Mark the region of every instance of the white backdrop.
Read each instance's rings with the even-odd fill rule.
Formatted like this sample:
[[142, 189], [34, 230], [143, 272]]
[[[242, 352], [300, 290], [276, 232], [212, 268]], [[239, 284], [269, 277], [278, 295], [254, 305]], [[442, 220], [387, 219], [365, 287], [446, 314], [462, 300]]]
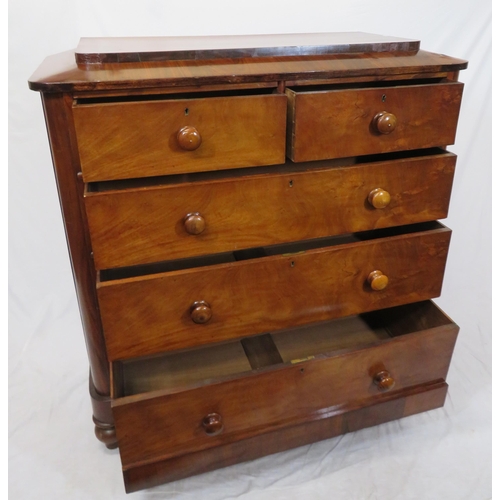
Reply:
[[455, 147], [449, 147], [458, 157], [450, 214], [445, 224], [454, 229], [442, 295], [436, 302], [462, 327], [449, 375], [450, 391], [444, 408], [291, 451], [134, 494], [128, 498], [205, 499], [357, 499], [481, 500], [491, 498], [491, 67], [491, 6], [489, 0], [401, 0], [301, 1], [274, 2], [198, 1], [181, 2], [96, 0], [18, 0], [10, 3], [9, 20], [9, 481], [11, 499], [124, 499], [118, 451], [108, 451], [94, 439], [88, 388], [88, 367], [39, 95], [28, 90], [27, 80], [46, 55], [73, 49], [82, 36], [152, 36], [360, 31], [420, 39], [423, 49], [469, 60], [469, 68], [459, 77], [466, 85]]

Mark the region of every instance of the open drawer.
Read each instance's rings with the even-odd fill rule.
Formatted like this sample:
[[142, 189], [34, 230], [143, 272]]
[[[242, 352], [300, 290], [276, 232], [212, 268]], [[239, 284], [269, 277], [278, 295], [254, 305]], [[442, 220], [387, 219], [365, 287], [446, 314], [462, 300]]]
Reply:
[[83, 178], [86, 182], [154, 176], [283, 163], [285, 156], [286, 96], [271, 93], [273, 88], [258, 91], [241, 93], [205, 93], [183, 96], [139, 96], [134, 100], [129, 98], [81, 99], [75, 103], [73, 111]]
[[449, 145], [454, 143], [463, 89], [463, 84], [458, 82], [435, 82], [431, 81], [421, 84], [391, 85], [387, 82], [366, 87], [346, 88], [341, 86], [287, 88], [288, 102], [287, 155], [296, 162], [346, 157]]
[[101, 271], [97, 291], [108, 356], [112, 361], [202, 345], [307, 324], [438, 297], [441, 291], [451, 231], [436, 221], [290, 244], [273, 246], [122, 269]]
[[[144, 474], [156, 474], [161, 468], [158, 463], [173, 465], [177, 456], [197, 464], [197, 472], [190, 466], [190, 474], [229, 464], [220, 455], [218, 466], [200, 458], [200, 453], [268, 433], [278, 433], [287, 428], [297, 428], [324, 420], [332, 436], [353, 429], [351, 421], [337, 420], [354, 410], [401, 399], [417, 392], [423, 393], [439, 388], [439, 397], [415, 404], [410, 399], [379, 420], [373, 418], [362, 427], [442, 405], [446, 391], [444, 384], [458, 331], [458, 326], [430, 301], [417, 303], [313, 325], [196, 349], [113, 363], [114, 417], [127, 489], [133, 491], [136, 471], [141, 470], [141, 482]], [[230, 463], [248, 459], [244, 451]], [[179, 478], [178, 471], [172, 470], [170, 478]]]
[[396, 153], [374, 157], [363, 157], [296, 164], [289, 161], [284, 165], [193, 174], [88, 184], [85, 196], [85, 204], [96, 269], [115, 268], [243, 249], [440, 219], [447, 217], [456, 157], [451, 153], [436, 148], [410, 153]]

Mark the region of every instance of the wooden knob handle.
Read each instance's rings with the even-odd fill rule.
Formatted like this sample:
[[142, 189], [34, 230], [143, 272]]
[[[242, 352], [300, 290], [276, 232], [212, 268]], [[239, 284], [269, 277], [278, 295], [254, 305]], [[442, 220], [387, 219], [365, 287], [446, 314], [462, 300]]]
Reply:
[[379, 291], [385, 289], [388, 284], [388, 277], [379, 270], [375, 270], [370, 273], [367, 280], [372, 290]]
[[185, 216], [184, 221], [184, 226], [187, 233], [193, 235], [197, 235], [203, 232], [205, 228], [205, 220], [201, 214], [197, 212], [193, 213], [190, 213]]
[[198, 301], [193, 303], [191, 307], [190, 314], [191, 318], [194, 323], [201, 324], [207, 323], [212, 317], [212, 311], [209, 304], [204, 301]]
[[214, 413], [210, 413], [204, 417], [202, 421], [202, 425], [207, 435], [213, 436], [217, 435], [221, 433], [224, 427], [223, 422], [221, 415]]
[[373, 122], [374, 127], [376, 131], [377, 131], [381, 134], [389, 134], [393, 132], [396, 128], [397, 122], [396, 116], [391, 113], [384, 111], [379, 113], [374, 117]]
[[382, 391], [387, 391], [392, 389], [395, 385], [395, 381], [387, 370], [382, 370], [376, 374], [373, 378], [375, 385]]
[[190, 151], [195, 150], [201, 145], [202, 139], [200, 134], [195, 127], [191, 126], [185, 126], [179, 130], [177, 136], [177, 140], [179, 145], [182, 149]]
[[375, 208], [379, 209], [387, 207], [390, 202], [391, 198], [390, 194], [382, 188], [375, 188], [369, 193], [368, 198], [369, 203]]

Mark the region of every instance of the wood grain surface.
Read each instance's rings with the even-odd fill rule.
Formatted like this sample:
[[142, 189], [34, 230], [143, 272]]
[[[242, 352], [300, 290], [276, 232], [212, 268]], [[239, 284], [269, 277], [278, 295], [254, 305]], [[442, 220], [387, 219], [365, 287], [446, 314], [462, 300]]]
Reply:
[[[463, 84], [454, 82], [433, 84], [357, 89], [297, 91], [286, 89], [289, 100], [288, 110], [287, 153], [292, 160], [297, 162], [371, 154], [447, 145], [454, 144], [463, 88]], [[374, 130], [373, 119], [382, 111], [396, 116], [397, 124], [391, 133], [380, 133]]]
[[421, 50], [416, 55], [402, 56], [383, 54], [369, 54], [369, 56], [333, 55], [327, 59], [317, 59], [301, 60], [270, 58], [257, 62], [251, 58], [243, 58], [236, 60], [224, 60], [222, 64], [212, 64], [205, 62], [191, 62], [177, 61], [169, 63], [162, 62], [116, 63], [89, 68], [80, 68], [76, 65], [74, 51], [70, 50], [63, 53], [48, 57], [31, 77], [28, 82], [32, 90], [51, 92], [71, 91], [76, 92], [120, 91], [125, 90], [129, 93], [139, 89], [155, 89], [157, 93], [161, 88], [190, 87], [194, 90], [203, 85], [237, 84], [265, 82], [308, 80], [355, 77], [388, 78], [399, 75], [423, 75], [427, 73], [454, 72], [467, 68], [467, 61]]
[[447, 391], [446, 377], [459, 327], [428, 299], [440, 296], [451, 231], [435, 221], [447, 216], [456, 158], [442, 149], [454, 141], [463, 88], [457, 77], [467, 61], [419, 50], [417, 41], [385, 40], [380, 46], [365, 39], [357, 45], [308, 44], [270, 44], [266, 35], [252, 47], [238, 45], [193, 47], [178, 38], [174, 47], [160, 48], [156, 39], [142, 40], [142, 49], [128, 50], [133, 40], [98, 41], [74, 51], [48, 57], [29, 80], [30, 89], [41, 91], [57, 182], [91, 369], [90, 389], [97, 437], [109, 447], [119, 444], [127, 492], [193, 475], [442, 406]]
[[[334, 235], [445, 218], [447, 215], [456, 157], [449, 153], [420, 157], [406, 158], [340, 167], [333, 162], [306, 165], [303, 172], [269, 167], [266, 173], [253, 176], [216, 178], [178, 184], [140, 185], [101, 192], [87, 192], [85, 198], [96, 268], [104, 269], [221, 252]], [[368, 202], [371, 191], [380, 187], [390, 193], [390, 202], [386, 208], [376, 209]], [[185, 216], [197, 213], [203, 218], [204, 228], [198, 235], [189, 234], [186, 229]]]
[[[76, 105], [74, 112], [83, 177], [86, 182], [92, 181], [161, 175], [280, 163], [285, 161], [286, 99], [285, 95], [264, 95], [220, 97]], [[201, 145], [193, 151], [182, 149], [177, 140], [178, 131], [187, 126], [195, 127], [201, 135]]]
[[126, 491], [131, 492], [202, 473], [279, 452], [368, 427], [444, 406], [448, 385], [442, 381], [432, 383], [425, 384], [401, 391], [393, 391], [374, 397], [363, 407], [339, 407], [336, 413], [327, 417], [276, 430], [238, 441], [224, 443], [217, 447], [149, 463], [138, 463], [123, 467]]
[[[339, 405], [353, 405], [379, 394], [380, 390], [372, 379], [382, 368], [390, 371], [398, 390], [445, 378], [447, 373], [458, 330], [455, 324], [447, 325], [394, 338], [368, 349], [355, 350], [341, 355], [320, 357], [302, 363], [283, 365], [232, 380], [180, 392], [159, 392], [125, 398], [112, 402], [123, 467], [139, 462], [144, 463], [202, 450], [281, 428], [327, 417], [338, 411]], [[224, 430], [217, 436], [206, 435], [201, 425], [203, 418], [210, 413], [216, 413], [223, 418]]]
[[[101, 282], [97, 289], [109, 358], [113, 360], [194, 346], [358, 313], [436, 297], [440, 294], [451, 231], [444, 227], [414, 233], [319, 248], [302, 252], [298, 246], [276, 250], [287, 254], [246, 260], [238, 262]], [[203, 324], [195, 324], [189, 315], [192, 304], [203, 300], [210, 304], [212, 313], [211, 320]], [[388, 276], [389, 284], [383, 291], [373, 291], [367, 283], [368, 274], [379, 268]], [[289, 255], [294, 250], [300, 252]]]
[[308, 57], [323, 56], [340, 53], [371, 53], [386, 52], [410, 55], [418, 51], [420, 44], [419, 40], [377, 35], [360, 32], [338, 32], [336, 33], [304, 33], [282, 34], [164, 37], [109, 37], [81, 38], [75, 53], [75, 60], [79, 65], [118, 62], [169, 61], [176, 60], [214, 60], [244, 57], [288, 57], [293, 56]]
[[73, 275], [90, 365], [92, 382], [98, 395], [109, 396], [110, 392], [109, 368], [96, 292], [96, 276], [91, 255], [91, 247], [83, 198], [84, 184], [78, 174], [80, 169], [76, 147], [77, 140], [73, 124], [71, 95], [66, 94], [48, 94], [42, 96], [42, 100], [50, 142], [54, 170], [70, 256]]

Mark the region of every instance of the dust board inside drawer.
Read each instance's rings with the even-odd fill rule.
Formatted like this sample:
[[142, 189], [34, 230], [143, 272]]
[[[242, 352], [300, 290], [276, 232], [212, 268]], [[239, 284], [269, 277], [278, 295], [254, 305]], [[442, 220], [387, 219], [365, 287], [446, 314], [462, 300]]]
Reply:
[[174, 389], [178, 387], [184, 387], [194, 384], [203, 384], [222, 377], [250, 371], [251, 367], [242, 346], [238, 341], [229, 343], [156, 356], [152, 356], [114, 364], [114, 375], [119, 385], [117, 396], [121, 397], [163, 389]]
[[354, 349], [372, 344], [390, 337], [387, 331], [384, 327], [373, 328], [362, 316], [353, 316], [346, 318], [342, 318], [332, 322], [323, 323], [312, 327], [305, 326], [288, 331], [273, 333], [272, 338], [284, 362], [296, 362], [309, 359], [314, 356], [322, 353], [339, 351], [346, 349]]
[[240, 340], [192, 349], [114, 362], [114, 394], [116, 398], [156, 391], [168, 391], [173, 392], [241, 376], [255, 370], [278, 368], [285, 365], [308, 361], [317, 357], [331, 356], [372, 346], [398, 336], [453, 324], [451, 320], [430, 301], [416, 303], [291, 329], [244, 338]]

